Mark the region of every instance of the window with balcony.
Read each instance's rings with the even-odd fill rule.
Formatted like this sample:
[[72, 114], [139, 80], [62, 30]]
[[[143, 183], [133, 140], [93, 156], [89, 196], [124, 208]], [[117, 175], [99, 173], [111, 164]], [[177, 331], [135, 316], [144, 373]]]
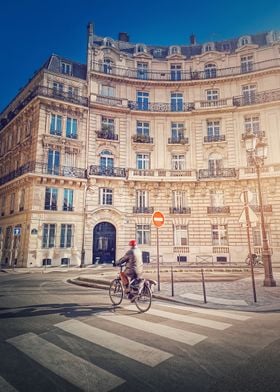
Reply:
[[254, 84], [249, 84], [251, 85], [246, 85], [242, 86], [243, 104], [250, 104], [255, 103], [256, 93], [256, 85]]
[[185, 170], [185, 155], [181, 154], [173, 154], [171, 158], [171, 166], [172, 170], [179, 171]]
[[136, 208], [134, 212], [139, 213], [148, 213], [149, 202], [148, 197], [148, 191], [144, 190], [137, 190], [136, 193]]
[[171, 122], [171, 138], [170, 142], [173, 143], [180, 143], [184, 141], [185, 140], [184, 136], [184, 132], [185, 128], [184, 127], [184, 123]]
[[51, 188], [47, 187], [45, 190], [45, 207], [44, 205], [45, 210], [57, 210], [58, 193], [58, 189], [56, 188]]
[[114, 64], [112, 60], [108, 58], [104, 58], [103, 63], [103, 72], [108, 74], [112, 74], [113, 70], [113, 68]]
[[259, 115], [253, 115], [249, 116], [249, 115], [244, 117], [244, 123], [245, 133], [249, 133], [251, 132], [255, 134], [259, 134], [260, 130], [260, 120]]
[[171, 64], [171, 80], [175, 81], [177, 80], [181, 80], [182, 74], [182, 68], [181, 64]]
[[174, 225], [174, 246], [187, 246], [188, 244], [188, 226], [186, 225]]
[[183, 191], [173, 191], [172, 194], [172, 207], [170, 212], [173, 213], [187, 213], [187, 202], [186, 193]]
[[50, 174], [57, 175], [59, 174], [60, 164], [60, 152], [55, 150], [50, 150], [52, 149], [48, 150], [48, 154], [47, 173]]
[[136, 168], [140, 170], [146, 170], [150, 168], [150, 156], [149, 154], [141, 153], [137, 153], [136, 156]]
[[63, 211], [73, 211], [73, 201], [74, 191], [71, 189], [64, 189], [63, 207]]
[[206, 64], [204, 68], [205, 78], [216, 78], [217, 74], [217, 68], [216, 64], [210, 63], [208, 64]]
[[215, 224], [213, 225], [212, 226], [212, 245], [215, 246], [223, 246], [228, 245], [228, 236], [227, 225], [225, 224]]
[[150, 243], [150, 225], [146, 224], [139, 224], [137, 225], [136, 226], [136, 239], [138, 244], [141, 245], [149, 245]]
[[61, 65], [61, 72], [64, 74], [71, 75], [72, 73], [72, 65], [70, 63], [62, 62]]
[[210, 205], [211, 206], [207, 207], [207, 212], [210, 214], [229, 213], [230, 212], [230, 208], [229, 207], [224, 205], [224, 192], [221, 190], [211, 190], [210, 193]]
[[53, 92], [54, 96], [63, 96], [64, 85], [61, 83], [57, 82], [53, 82]]
[[136, 134], [133, 138], [133, 141], [136, 142], [143, 142], [148, 143], [152, 142], [152, 137], [151, 139], [149, 135], [150, 131], [150, 126], [149, 122], [137, 121], [136, 126]]
[[67, 117], [66, 124], [66, 137], [68, 138], [77, 139], [77, 119], [73, 118], [71, 118]]
[[183, 111], [183, 95], [182, 93], [172, 92], [171, 95], [170, 100], [171, 98], [171, 111], [179, 112], [177, 111]]
[[54, 114], [51, 114], [50, 127], [50, 134], [55, 135], [61, 136], [62, 134], [62, 116]]
[[214, 153], [209, 156], [208, 163], [209, 176], [212, 177], [220, 176], [221, 172], [222, 174], [223, 166], [223, 161], [221, 155], [216, 153]]
[[149, 110], [149, 92], [137, 91], [136, 100], [137, 98], [137, 109], [140, 110]]
[[206, 97], [207, 101], [217, 101], [219, 98], [219, 90], [213, 89], [209, 90], [206, 90]]
[[106, 175], [112, 175], [114, 171], [114, 158], [112, 152], [108, 150], [102, 150], [100, 154], [100, 168], [101, 174]]
[[71, 224], [61, 224], [60, 243], [60, 247], [63, 248], [71, 248], [72, 246], [73, 229], [73, 225]]
[[220, 121], [218, 120], [207, 120], [207, 136], [204, 141], [207, 142], [216, 142], [224, 140], [220, 134]]
[[100, 95], [108, 97], [115, 97], [116, 95], [116, 88], [108, 85], [101, 85], [100, 88]]
[[42, 246], [42, 248], [53, 248], [55, 245], [55, 237], [56, 225], [54, 224], [43, 224]]
[[245, 55], [247, 56], [242, 56], [240, 60], [241, 72], [244, 73], [249, 72], [253, 70], [253, 55]]
[[101, 124], [101, 131], [98, 135], [98, 137], [106, 139], [109, 139], [114, 140], [115, 132], [115, 122], [113, 118], [103, 117], [102, 115]]
[[77, 87], [69, 86], [68, 87], [68, 98], [77, 98], [79, 94], [78, 89]]
[[102, 205], [113, 205], [113, 190], [109, 188], [100, 188], [99, 191], [99, 204]]
[[144, 62], [137, 62], [137, 77], [138, 79], [147, 80], [148, 78], [148, 63]]
[[10, 198], [10, 214], [14, 213], [15, 209], [15, 193], [13, 193], [15, 192], [11, 193]]

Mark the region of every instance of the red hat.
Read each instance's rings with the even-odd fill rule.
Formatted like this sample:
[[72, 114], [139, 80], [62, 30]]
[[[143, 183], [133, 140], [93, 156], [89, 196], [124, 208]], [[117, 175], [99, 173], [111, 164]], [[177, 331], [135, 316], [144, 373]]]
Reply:
[[137, 243], [136, 240], [130, 240], [129, 242], [129, 246], [135, 247], [136, 245], [137, 247]]

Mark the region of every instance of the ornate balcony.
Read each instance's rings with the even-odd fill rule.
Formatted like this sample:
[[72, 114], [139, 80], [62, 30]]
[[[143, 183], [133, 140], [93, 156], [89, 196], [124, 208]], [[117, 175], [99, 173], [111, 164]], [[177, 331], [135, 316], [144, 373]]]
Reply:
[[276, 90], [271, 90], [260, 92], [256, 92], [252, 93], [249, 95], [243, 95], [241, 96], [233, 97], [233, 105], [236, 106], [243, 106], [255, 104], [260, 104], [268, 102], [276, 101], [280, 100], [280, 89], [274, 89]]
[[133, 213], [137, 213], [152, 214], [154, 211], [154, 207], [133, 207]]
[[209, 136], [204, 136], [204, 143], [221, 142], [225, 141], [225, 135], [207, 135]]
[[112, 131], [104, 130], [100, 130], [102, 131], [97, 131], [96, 134], [97, 134], [97, 138], [110, 140], [114, 140], [117, 141], [118, 139], [118, 135], [116, 134]]
[[215, 178], [225, 178], [236, 177], [236, 172], [235, 168], [226, 168], [222, 169], [211, 170], [207, 169], [200, 169], [198, 175], [199, 179], [203, 179], [210, 178], [208, 179]]
[[189, 143], [189, 139], [185, 137], [181, 136], [182, 137], [174, 137], [168, 138], [168, 144], [187, 144]]
[[229, 206], [225, 206], [217, 207], [208, 206], [207, 209], [207, 214], [226, 214], [230, 213], [230, 208]]
[[191, 208], [189, 207], [179, 207], [181, 208], [174, 207], [170, 207], [169, 209], [169, 213], [172, 214], [191, 214]]
[[247, 139], [248, 135], [252, 135], [252, 133], [256, 135], [258, 138], [262, 138], [265, 137], [265, 131], [254, 131], [256, 132], [249, 130], [244, 133], [242, 133], [242, 140], [243, 140]]
[[137, 135], [133, 135], [132, 138], [133, 142], [138, 143], [147, 143], [152, 144], [153, 142], [153, 138], [148, 135], [140, 134], [135, 134]]
[[97, 176], [116, 177], [126, 177], [126, 169], [122, 168], [114, 167], [104, 167], [97, 165], [91, 165], [89, 169], [88, 174], [93, 176], [97, 175]]
[[146, 103], [144, 102], [128, 101], [128, 107], [132, 110], [148, 111], [159, 112], [186, 112], [194, 110], [194, 103], [184, 103], [176, 105], [175, 105], [168, 103], [152, 103], [148, 102]]
[[[263, 205], [263, 212], [266, 213], [272, 213], [272, 205], [270, 204], [266, 204], [268, 205]], [[259, 213], [260, 213], [261, 207], [258, 205], [251, 205], [250, 207], [252, 208], [254, 212]]]

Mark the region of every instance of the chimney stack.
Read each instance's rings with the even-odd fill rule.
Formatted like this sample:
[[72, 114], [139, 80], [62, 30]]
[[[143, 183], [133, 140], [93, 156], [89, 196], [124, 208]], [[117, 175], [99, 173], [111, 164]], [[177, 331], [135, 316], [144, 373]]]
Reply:
[[190, 44], [192, 45], [196, 45], [196, 38], [194, 34], [192, 33], [190, 36]]
[[119, 41], [125, 42], [129, 42], [129, 37], [127, 33], [125, 32], [120, 32], [119, 35]]

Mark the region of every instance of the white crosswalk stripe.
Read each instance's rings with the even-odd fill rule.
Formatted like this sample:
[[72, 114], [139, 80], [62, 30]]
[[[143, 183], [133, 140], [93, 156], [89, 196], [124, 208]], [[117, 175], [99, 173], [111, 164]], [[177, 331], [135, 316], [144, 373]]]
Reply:
[[51, 343], [32, 333], [28, 333], [6, 340], [11, 344], [38, 363], [84, 391], [91, 391], [106, 392], [111, 390], [124, 383], [126, 381], [118, 377], [67, 351]]
[[219, 317], [226, 318], [234, 320], [245, 321], [251, 318], [251, 316], [243, 315], [240, 314], [236, 312], [234, 312], [218, 310], [203, 308], [195, 307], [184, 305], [183, 306], [171, 304], [173, 305], [171, 305], [160, 302], [155, 302], [154, 305], [159, 305], [165, 307], [176, 309], [179, 309], [183, 311], [190, 311], [195, 313], [199, 313], [207, 315], [211, 315]]
[[91, 342], [123, 355], [146, 365], [153, 367], [173, 356], [171, 354], [157, 349], [120, 336], [92, 326], [88, 325], [77, 320], [69, 320], [64, 322], [56, 324], [55, 326], [74, 335], [78, 336], [83, 339]]
[[0, 392], [17, 392], [17, 389], [16, 389], [4, 379], [4, 378], [0, 376]]
[[127, 326], [132, 328], [141, 330], [142, 332], [146, 332], [169, 339], [184, 343], [192, 346], [202, 341], [207, 338], [205, 335], [198, 334], [191, 332], [171, 327], [161, 324], [143, 320], [134, 317], [108, 313], [97, 314], [97, 317]]
[[[216, 321], [213, 320], [200, 318], [187, 315], [178, 314], [152, 308], [149, 310], [149, 314], [169, 319], [182, 322], [193, 324], [218, 330], [224, 330], [232, 326], [232, 324]], [[131, 310], [135, 307], [132, 306], [127, 306], [126, 309]]]

